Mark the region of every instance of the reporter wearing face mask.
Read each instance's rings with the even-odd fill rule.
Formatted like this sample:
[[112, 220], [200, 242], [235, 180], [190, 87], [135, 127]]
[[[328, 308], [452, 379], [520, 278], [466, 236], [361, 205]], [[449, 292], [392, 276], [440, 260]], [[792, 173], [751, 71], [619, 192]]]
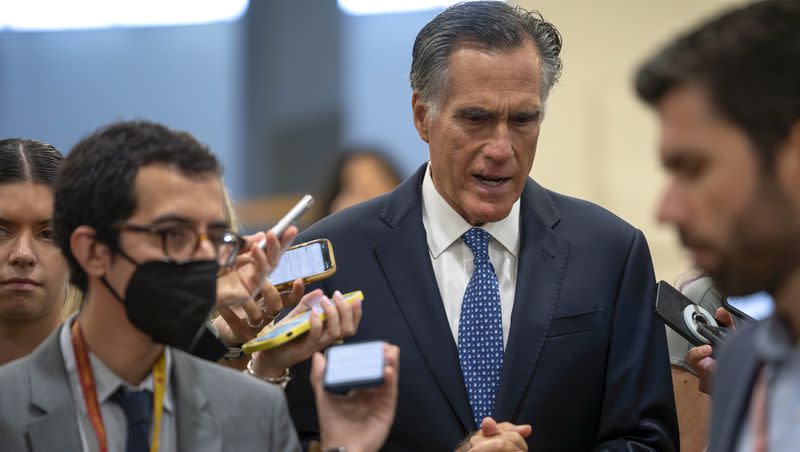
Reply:
[[[266, 253], [253, 244], [265, 237], [262, 233], [245, 240], [228, 230], [222, 205], [219, 165], [213, 155], [190, 135], [148, 122], [129, 122], [110, 125], [79, 142], [70, 152], [57, 182], [53, 220], [55, 239], [70, 267], [71, 280], [85, 293], [82, 309], [42, 343], [31, 355], [0, 368], [0, 412], [17, 414], [0, 416], [0, 433], [4, 450], [163, 450], [300, 450], [282, 393], [274, 387], [183, 353], [190, 347], [217, 300], [217, 278], [233, 271], [246, 293], [255, 293], [269, 268]], [[280, 247], [273, 235], [267, 246]], [[392, 375], [392, 358], [386, 372]]]

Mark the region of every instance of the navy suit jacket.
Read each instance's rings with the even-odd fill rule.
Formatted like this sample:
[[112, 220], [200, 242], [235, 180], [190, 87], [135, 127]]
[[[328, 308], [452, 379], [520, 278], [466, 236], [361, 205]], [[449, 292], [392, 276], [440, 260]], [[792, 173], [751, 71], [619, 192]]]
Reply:
[[[664, 328], [654, 317], [655, 280], [648, 248], [642, 233], [598, 206], [551, 192], [528, 179], [521, 198], [521, 235], [516, 292], [499, 391], [494, 412], [495, 420], [532, 425], [533, 433], [528, 440], [531, 450], [677, 450], [678, 433]], [[321, 220], [301, 235], [297, 242], [320, 238], [331, 239], [337, 265], [337, 274], [322, 283], [325, 292], [363, 290], [363, 316], [356, 336], [348, 340], [384, 340], [400, 346], [399, 399], [395, 422], [384, 449], [390, 451], [452, 451], [475, 427], [459, 364], [457, 346], [450, 330], [431, 263], [422, 216], [421, 185], [426, 165], [390, 193]], [[295, 425], [303, 440], [317, 435], [318, 427], [306, 362], [298, 366], [286, 392]]]

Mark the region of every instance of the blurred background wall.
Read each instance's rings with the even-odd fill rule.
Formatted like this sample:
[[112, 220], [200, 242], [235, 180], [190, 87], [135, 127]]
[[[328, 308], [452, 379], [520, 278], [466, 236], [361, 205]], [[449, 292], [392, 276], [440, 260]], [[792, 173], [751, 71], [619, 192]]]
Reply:
[[[278, 212], [299, 193], [321, 191], [340, 149], [352, 146], [377, 146], [389, 154], [405, 176], [427, 160], [427, 150], [412, 126], [408, 78], [413, 40], [419, 29], [442, 9], [386, 14], [356, 15], [343, 11], [334, 0], [252, 0], [242, 17], [217, 23], [175, 26], [127, 27], [63, 31], [17, 31], [0, 28], [0, 136], [36, 136], [66, 151], [81, 137], [103, 124], [120, 119], [149, 118], [195, 134], [219, 155], [226, 169], [225, 179], [237, 201], [267, 198], [267, 204], [252, 204], [257, 211], [270, 204]], [[599, 203], [646, 232], [660, 279], [673, 280], [689, 267], [671, 230], [657, 226], [653, 215], [663, 181], [655, 151], [657, 139], [655, 117], [634, 98], [631, 77], [641, 60], [673, 35], [735, 1], [647, 0], [609, 0], [601, 3], [582, 0], [518, 0], [523, 7], [537, 9], [559, 28], [564, 38], [562, 79], [551, 94], [532, 176], [551, 189]]]

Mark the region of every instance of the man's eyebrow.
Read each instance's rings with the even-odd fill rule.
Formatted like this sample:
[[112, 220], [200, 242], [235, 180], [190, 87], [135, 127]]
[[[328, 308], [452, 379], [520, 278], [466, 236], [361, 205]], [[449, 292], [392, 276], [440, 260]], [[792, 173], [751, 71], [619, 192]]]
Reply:
[[527, 109], [516, 112], [512, 114], [512, 118], [516, 120], [538, 120], [541, 116], [542, 112], [540, 108], [530, 108], [532, 109]]
[[706, 159], [702, 156], [701, 156], [694, 150], [686, 148], [679, 149], [670, 150], [668, 154], [661, 159], [663, 168], [672, 169], [681, 167], [692, 161], [701, 161]]
[[[151, 224], [155, 225], [167, 223], [178, 223], [182, 225], [193, 225], [197, 223], [197, 222], [189, 218], [185, 217], [181, 215], [173, 214], [165, 214], [154, 219]], [[220, 220], [208, 222], [207, 228], [225, 228], [229, 227], [228, 223], [221, 219]]]
[[193, 224], [194, 222], [190, 219], [186, 217], [180, 215], [174, 214], [166, 214], [158, 217], [152, 221], [152, 224], [171, 223]]
[[460, 117], [483, 116], [491, 116], [493, 113], [488, 110], [481, 107], [471, 106], [463, 106], [456, 109], [454, 113], [454, 117]]
[[222, 220], [218, 220], [220, 221], [214, 221], [209, 223], [207, 227], [210, 228], [229, 228], [230, 226], [227, 221]]

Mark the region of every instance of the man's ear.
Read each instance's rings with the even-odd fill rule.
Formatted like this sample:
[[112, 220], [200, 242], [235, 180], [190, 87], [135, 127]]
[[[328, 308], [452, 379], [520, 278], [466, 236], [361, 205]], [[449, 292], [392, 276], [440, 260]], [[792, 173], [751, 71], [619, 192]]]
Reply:
[[88, 276], [100, 278], [108, 272], [111, 264], [111, 252], [108, 246], [97, 241], [95, 230], [88, 226], [80, 226], [72, 232], [70, 239], [70, 248], [73, 255], [77, 262]]
[[424, 142], [429, 143], [429, 110], [428, 106], [421, 98], [418, 92], [414, 91], [412, 95], [412, 108], [414, 125], [417, 130], [419, 135]]

